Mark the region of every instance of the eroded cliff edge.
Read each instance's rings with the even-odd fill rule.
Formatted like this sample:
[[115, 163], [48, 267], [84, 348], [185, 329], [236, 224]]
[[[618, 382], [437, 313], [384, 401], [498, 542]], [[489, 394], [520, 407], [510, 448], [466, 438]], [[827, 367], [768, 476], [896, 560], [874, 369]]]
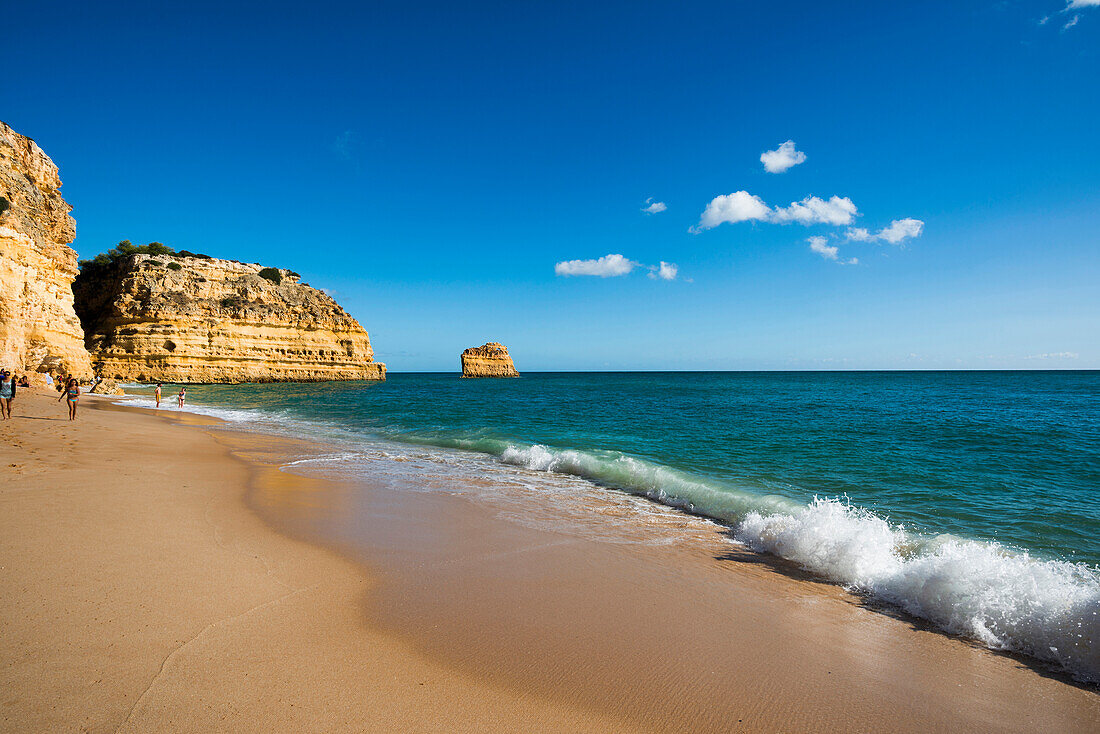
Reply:
[[108, 378], [129, 381], [211, 383], [385, 379], [385, 365], [373, 361], [373, 351], [366, 330], [328, 295], [304, 284], [291, 271], [201, 256], [132, 254], [107, 263], [88, 263], [74, 284], [76, 308], [86, 331], [86, 343], [97, 372]]
[[495, 342], [489, 342], [479, 347], [469, 348], [463, 351], [461, 355], [462, 373], [464, 377], [515, 377], [519, 376], [506, 347], [502, 344]]
[[91, 364], [84, 345], [84, 335], [75, 311], [71, 285], [78, 272], [76, 252], [69, 246], [75, 236], [75, 222], [70, 215], [71, 207], [61, 196], [58, 168], [34, 141], [13, 131], [7, 124], [0, 122], [0, 287], [0, 366], [22, 372], [71, 373], [83, 379], [91, 376]]

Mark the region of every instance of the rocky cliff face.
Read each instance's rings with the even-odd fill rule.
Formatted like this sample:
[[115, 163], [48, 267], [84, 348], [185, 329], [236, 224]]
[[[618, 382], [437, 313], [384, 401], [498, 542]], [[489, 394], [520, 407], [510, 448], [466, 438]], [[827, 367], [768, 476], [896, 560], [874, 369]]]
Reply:
[[72, 208], [57, 191], [61, 185], [57, 167], [34, 141], [17, 133], [0, 121], [0, 295], [0, 366], [18, 371], [68, 373], [84, 378], [91, 376], [91, 365], [85, 348], [81, 325], [75, 313], [71, 285], [78, 272], [76, 254], [68, 245], [75, 237], [75, 222], [69, 214]]
[[506, 347], [500, 343], [490, 342], [482, 346], [466, 349], [461, 355], [462, 371], [463, 377], [514, 377], [519, 376]]
[[385, 379], [385, 364], [375, 363], [367, 332], [329, 296], [299, 282], [299, 277], [289, 271], [212, 258], [135, 254], [107, 264], [86, 266], [74, 285], [76, 309], [84, 325], [95, 369], [106, 378], [122, 380], [206, 383]]

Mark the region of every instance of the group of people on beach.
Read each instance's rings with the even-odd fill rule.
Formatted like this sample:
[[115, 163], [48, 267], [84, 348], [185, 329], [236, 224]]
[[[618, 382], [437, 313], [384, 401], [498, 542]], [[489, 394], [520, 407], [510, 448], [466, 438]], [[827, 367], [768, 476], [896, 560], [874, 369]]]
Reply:
[[[177, 394], [177, 407], [181, 408], [184, 406], [186, 397], [186, 390], [184, 386], [181, 386], [179, 391]], [[162, 398], [162, 383], [157, 382], [154, 393], [156, 405], [159, 409]]]
[[[12, 416], [12, 407], [18, 387], [27, 388], [31, 386], [29, 378], [25, 375], [17, 379], [12, 372], [3, 368], [0, 372], [0, 416], [4, 420], [10, 420]], [[58, 400], [68, 398], [69, 420], [75, 420], [78, 401], [80, 394], [80, 388], [77, 379], [69, 375], [62, 384], [60, 380], [56, 383], [58, 391], [62, 393]], [[52, 382], [53, 378], [47, 378]]]
[[[16, 395], [17, 388], [29, 388], [31, 384], [26, 374], [19, 379], [9, 370], [0, 368], [0, 419], [8, 420], [12, 418], [12, 405]], [[68, 418], [71, 422], [76, 420], [77, 409], [82, 392], [78, 379], [69, 374], [63, 379], [59, 378], [55, 381], [50, 374], [46, 376], [47, 384], [53, 385], [60, 394], [58, 401], [66, 400], [68, 407]], [[184, 407], [186, 396], [186, 388], [181, 386], [176, 396], [178, 408]], [[155, 390], [156, 407], [159, 408], [162, 398], [162, 383], [157, 383]]]

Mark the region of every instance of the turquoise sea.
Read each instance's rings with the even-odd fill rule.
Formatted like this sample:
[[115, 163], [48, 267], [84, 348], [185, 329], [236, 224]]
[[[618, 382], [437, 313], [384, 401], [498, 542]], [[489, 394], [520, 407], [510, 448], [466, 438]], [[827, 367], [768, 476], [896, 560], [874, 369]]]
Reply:
[[[329, 467], [353, 474], [407, 450], [428, 451], [438, 471], [506, 478], [537, 475], [547, 502], [572, 488], [639, 495], [729, 525], [730, 542], [779, 556], [882, 604], [902, 609], [947, 631], [1036, 657], [1083, 680], [1100, 681], [1100, 372], [741, 372], [733, 373], [542, 373], [504, 380], [464, 380], [454, 374], [392, 374], [385, 383], [274, 384], [188, 387], [188, 408], [222, 417], [240, 428], [302, 435], [333, 447]], [[148, 388], [132, 390], [139, 404], [148, 404]], [[166, 386], [164, 405], [174, 405], [174, 387]]]

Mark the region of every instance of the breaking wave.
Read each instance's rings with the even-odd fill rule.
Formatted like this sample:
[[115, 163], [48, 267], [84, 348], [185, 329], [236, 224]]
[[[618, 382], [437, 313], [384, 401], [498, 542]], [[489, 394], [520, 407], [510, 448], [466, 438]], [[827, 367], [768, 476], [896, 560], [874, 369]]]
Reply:
[[502, 462], [532, 470], [572, 474], [728, 523], [735, 539], [756, 551], [774, 555], [876, 601], [897, 607], [948, 632], [974, 639], [994, 649], [1023, 653], [1051, 664], [1084, 681], [1100, 682], [1100, 570], [1081, 564], [1039, 559], [997, 544], [945, 536], [925, 536], [904, 529], [871, 512], [834, 498], [817, 498], [806, 507], [779, 497], [760, 496], [619, 453], [552, 449], [539, 445], [525, 447], [510, 445], [499, 455]]

